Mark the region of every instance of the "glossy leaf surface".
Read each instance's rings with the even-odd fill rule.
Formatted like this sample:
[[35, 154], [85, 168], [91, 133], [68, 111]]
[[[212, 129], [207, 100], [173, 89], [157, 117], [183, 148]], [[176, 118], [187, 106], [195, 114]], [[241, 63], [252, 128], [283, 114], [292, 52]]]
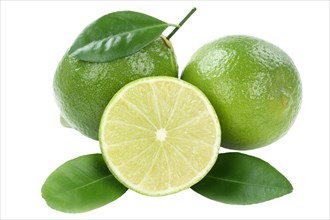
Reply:
[[258, 203], [273, 199], [290, 193], [293, 189], [289, 181], [278, 171], [268, 163], [258, 158], [240, 153], [224, 153], [219, 155], [217, 161], [210, 172], [199, 182], [192, 187], [193, 190], [202, 195], [210, 199], [224, 203], [244, 205]]
[[108, 14], [100, 18], [85, 28], [75, 41], [69, 51], [70, 55], [84, 61], [97, 62], [106, 62], [133, 54], [147, 45], [159, 37], [166, 28], [171, 25], [155, 18], [141, 13], [130, 11], [120, 11]]
[[85, 212], [102, 206], [117, 199], [127, 191], [127, 188], [117, 181], [113, 175], [110, 172], [104, 162], [101, 154], [92, 154], [90, 155], [85, 155], [69, 161], [57, 168], [46, 180], [42, 188], [42, 195], [43, 197], [51, 208], [64, 212], [73, 213]]

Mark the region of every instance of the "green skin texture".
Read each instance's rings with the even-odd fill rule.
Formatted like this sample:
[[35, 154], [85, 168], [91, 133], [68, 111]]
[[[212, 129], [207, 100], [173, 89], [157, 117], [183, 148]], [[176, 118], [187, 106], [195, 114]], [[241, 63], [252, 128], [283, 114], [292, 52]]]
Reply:
[[159, 38], [141, 50], [127, 57], [103, 63], [92, 63], [78, 60], [65, 54], [63, 58], [58, 65], [53, 82], [54, 93], [56, 100], [61, 112], [61, 117], [62, 123], [69, 125], [83, 134], [93, 139], [98, 140], [98, 133], [99, 125], [103, 112], [113, 95], [121, 88], [128, 83], [137, 79], [149, 76], [167, 76], [178, 77], [178, 67], [173, 49], [168, 41], [161, 38]]
[[182, 79], [191, 83], [198, 87], [206, 94], [216, 111], [221, 125], [222, 133], [222, 141], [221, 146], [226, 148], [238, 150], [250, 150], [268, 145], [279, 139], [287, 132], [294, 122], [300, 107], [302, 96], [302, 89], [299, 74], [293, 62], [287, 54], [279, 48], [272, 44], [257, 38], [246, 36], [228, 36], [211, 42], [203, 46], [194, 54], [184, 70], [182, 74]]

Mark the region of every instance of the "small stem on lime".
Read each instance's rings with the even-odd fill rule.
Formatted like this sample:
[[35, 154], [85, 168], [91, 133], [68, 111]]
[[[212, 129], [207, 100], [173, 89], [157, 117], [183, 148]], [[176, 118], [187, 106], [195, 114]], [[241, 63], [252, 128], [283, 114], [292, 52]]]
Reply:
[[189, 18], [197, 9], [194, 7], [186, 16], [179, 24], [179, 26], [174, 29], [167, 37], [167, 38], [169, 41], [171, 37], [178, 31], [181, 26], [182, 28], [182, 26]]

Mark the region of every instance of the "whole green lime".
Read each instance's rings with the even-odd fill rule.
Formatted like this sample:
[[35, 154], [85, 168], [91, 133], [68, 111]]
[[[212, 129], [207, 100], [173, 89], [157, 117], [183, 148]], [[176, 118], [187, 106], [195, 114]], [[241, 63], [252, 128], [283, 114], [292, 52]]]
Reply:
[[140, 78], [150, 76], [169, 76], [178, 77], [178, 67], [173, 49], [170, 42], [166, 38], [162, 37], [154, 41], [144, 48], [129, 56], [108, 62], [102, 63], [92, 63], [79, 60], [66, 54], [60, 62], [57, 68], [53, 83], [56, 100], [61, 112], [61, 119], [64, 124], [73, 128], [85, 135], [93, 139], [98, 140], [98, 135], [99, 125], [103, 112], [113, 95], [126, 84]]
[[302, 90], [299, 74], [293, 62], [287, 54], [276, 46], [263, 40], [248, 36], [229, 36], [215, 40], [207, 44], [202, 47], [194, 54], [184, 70], [182, 74], [182, 79], [194, 84], [202, 90], [210, 100], [218, 115], [222, 130], [222, 146], [227, 148], [239, 150], [247, 150], [262, 147], [272, 143], [281, 137], [287, 132], [294, 122], [300, 107], [302, 96]]

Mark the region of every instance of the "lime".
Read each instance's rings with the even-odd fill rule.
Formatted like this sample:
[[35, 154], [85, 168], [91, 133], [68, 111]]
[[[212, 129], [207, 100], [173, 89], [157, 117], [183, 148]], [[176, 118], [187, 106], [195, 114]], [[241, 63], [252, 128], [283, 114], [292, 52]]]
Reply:
[[241, 150], [248, 150], [265, 146], [275, 141], [284, 135], [292, 125], [296, 117], [299, 110], [302, 96], [301, 84], [299, 74], [293, 62], [288, 55], [276, 46], [263, 40], [248, 36], [229, 36], [215, 40], [203, 46], [194, 54], [184, 70], [182, 75], [182, 79], [191, 83], [200, 88], [206, 95], [214, 107], [221, 122], [222, 134], [222, 146], [227, 148]]
[[171, 43], [164, 37], [158, 39], [139, 51], [127, 57], [103, 63], [92, 63], [79, 60], [66, 54], [60, 62], [56, 71], [53, 84], [56, 100], [61, 112], [62, 120], [66, 125], [76, 129], [85, 135], [96, 140], [98, 139], [98, 130], [101, 117], [104, 110], [109, 101], [112, 97], [121, 87], [130, 82], [137, 79], [148, 76], [156, 76], [161, 75], [178, 77], [178, 68], [175, 55]]
[[119, 181], [129, 188], [145, 195], [156, 196], [171, 194], [190, 187], [204, 177], [216, 161], [220, 145], [220, 125], [216, 114], [212, 106], [204, 94], [197, 88], [179, 79], [171, 77], [149, 77], [132, 82], [121, 89], [110, 101], [103, 114], [100, 126], [100, 144], [103, 156], [109, 168]]

